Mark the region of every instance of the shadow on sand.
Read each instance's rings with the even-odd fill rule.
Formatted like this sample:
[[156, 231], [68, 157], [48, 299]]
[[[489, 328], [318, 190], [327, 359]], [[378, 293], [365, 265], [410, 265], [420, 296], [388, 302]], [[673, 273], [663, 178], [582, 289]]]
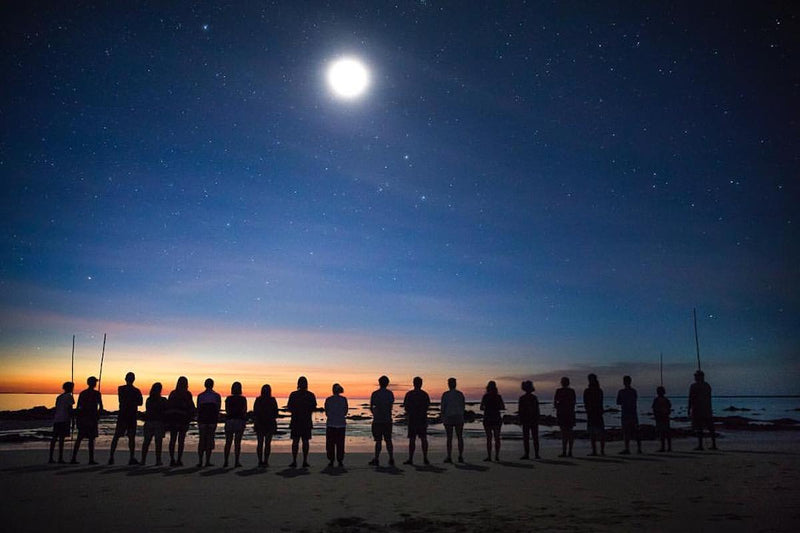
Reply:
[[277, 475], [287, 479], [308, 475], [310, 474], [308, 468], [293, 468], [291, 467], [275, 473]]
[[413, 465], [413, 466], [417, 472], [427, 472], [441, 474], [447, 471], [447, 468], [438, 467], [431, 464], [429, 465]]
[[188, 475], [193, 474], [200, 471], [202, 468], [194, 467], [187, 467], [185, 468], [171, 468], [164, 472], [164, 476]]
[[534, 469], [534, 464], [509, 461], [502, 460], [495, 463], [502, 466], [509, 467], [528, 469]]
[[346, 468], [342, 467], [327, 466], [320, 472], [330, 476], [339, 476], [347, 473], [348, 472]]
[[454, 468], [461, 470], [481, 472], [485, 472], [489, 470], [489, 467], [481, 465], [469, 463], [454, 463]]
[[86, 473], [99, 472], [104, 470], [104, 467], [100, 465], [90, 465], [85, 467], [65, 469], [57, 472], [56, 475], [68, 475]]
[[559, 459], [539, 459], [538, 462], [545, 464], [555, 465], [562, 466], [576, 466], [576, 463], [567, 460]]
[[251, 467], [253, 468], [242, 470], [237, 470], [236, 475], [243, 477], [247, 477], [255, 475], [263, 474], [268, 472], [268, 469], [264, 467]]
[[376, 472], [385, 474], [394, 475], [402, 475], [404, 471], [394, 466], [376, 466], [375, 469]]

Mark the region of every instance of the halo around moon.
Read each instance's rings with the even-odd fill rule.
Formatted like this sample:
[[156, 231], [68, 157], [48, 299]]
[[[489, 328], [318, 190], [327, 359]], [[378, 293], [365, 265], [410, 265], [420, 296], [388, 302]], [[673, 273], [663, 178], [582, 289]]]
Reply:
[[342, 99], [351, 100], [357, 98], [365, 93], [370, 83], [369, 71], [363, 62], [356, 58], [352, 57], [343, 57], [333, 61], [328, 67], [326, 76], [328, 85], [335, 96]]

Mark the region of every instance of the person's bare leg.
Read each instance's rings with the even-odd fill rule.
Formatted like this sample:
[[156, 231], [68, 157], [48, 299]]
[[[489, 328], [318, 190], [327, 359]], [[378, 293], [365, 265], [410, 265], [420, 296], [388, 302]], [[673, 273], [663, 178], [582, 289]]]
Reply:
[[141, 454], [141, 464], [144, 465], [146, 464], [146, 458], [148, 451], [150, 443], [152, 437], [148, 436], [143, 439]]
[[540, 446], [539, 441], [538, 424], [532, 426], [531, 430], [532, 430], [534, 449], [534, 456], [536, 459], [540, 459]]
[[310, 443], [308, 438], [303, 438], [302, 440], [303, 460], [303, 467], [309, 467], [308, 458]]
[[445, 462], [448, 463], [452, 462], [452, 448], [453, 430], [453, 426], [449, 425], [445, 425], [446, 437], [446, 453], [447, 453], [446, 457]]
[[455, 429], [457, 441], [458, 451], [459, 456], [458, 457], [459, 462], [463, 462], [464, 441], [463, 434], [463, 425], [457, 425]]
[[240, 459], [241, 451], [241, 443], [243, 432], [237, 432], [235, 436], [234, 444], [235, 448], [235, 467], [241, 467]]
[[233, 434], [231, 433], [226, 434], [226, 439], [224, 447], [224, 460], [223, 467], [227, 468], [229, 464], [229, 459], [230, 451], [233, 439]]
[[409, 456], [407, 460], [404, 464], [413, 464], [413, 458], [415, 453], [416, 443], [416, 437], [409, 439], [409, 443], [408, 447], [409, 451]]
[[420, 437], [421, 441], [421, 445], [423, 456], [423, 460], [424, 464], [428, 465], [429, 464], [428, 455], [428, 442], [427, 435], [424, 435]]
[[495, 461], [499, 461], [499, 453], [501, 445], [500, 429], [498, 428], [494, 430], [495, 450]]
[[299, 448], [299, 437], [297, 438], [293, 438], [291, 447], [292, 457], [292, 462], [290, 463], [290, 467], [297, 467], [297, 456]]
[[271, 447], [272, 433], [266, 433], [264, 441], [264, 466], [269, 466], [269, 459], [271, 452]]

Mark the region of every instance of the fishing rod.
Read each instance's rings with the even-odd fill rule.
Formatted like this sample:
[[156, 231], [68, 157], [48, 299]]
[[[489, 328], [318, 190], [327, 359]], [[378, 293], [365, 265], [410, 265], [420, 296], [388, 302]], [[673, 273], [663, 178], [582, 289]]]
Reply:
[[698, 335], [697, 321], [696, 308], [693, 308], [694, 327], [696, 346], [697, 368], [698, 371], [701, 371], [700, 355]]
[[103, 366], [104, 354], [106, 343], [106, 335], [104, 332], [103, 345], [101, 355], [100, 368], [98, 380], [98, 385], [97, 389], [99, 393], [101, 387], [102, 373]]
[[[74, 366], [75, 344], [75, 336], [73, 333], [72, 340], [72, 344], [71, 367], [71, 380], [74, 388]], [[73, 438], [73, 432], [75, 428], [76, 422], [75, 417], [73, 416], [71, 417], [70, 433], [69, 437], [71, 442]]]
[[661, 352], [660, 355], [660, 384], [663, 388], [663, 352]]

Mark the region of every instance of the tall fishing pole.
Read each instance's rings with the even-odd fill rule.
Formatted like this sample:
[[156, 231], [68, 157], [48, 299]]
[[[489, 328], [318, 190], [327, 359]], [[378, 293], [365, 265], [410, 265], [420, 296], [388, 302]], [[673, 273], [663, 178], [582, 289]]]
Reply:
[[698, 372], [701, 370], [700, 355], [697, 324], [696, 308], [693, 308], [694, 327], [696, 346], [697, 368]]
[[102, 370], [103, 366], [104, 354], [106, 343], [106, 334], [104, 333], [103, 345], [101, 355], [100, 368], [98, 380], [98, 385], [97, 389], [99, 393], [100, 390], [102, 377]]
[[[72, 342], [71, 369], [71, 380], [74, 388], [74, 365], [75, 343], [75, 336], [73, 333]], [[70, 442], [73, 437], [73, 433], [75, 426], [76, 422], [74, 416], [71, 417], [70, 432]]]

